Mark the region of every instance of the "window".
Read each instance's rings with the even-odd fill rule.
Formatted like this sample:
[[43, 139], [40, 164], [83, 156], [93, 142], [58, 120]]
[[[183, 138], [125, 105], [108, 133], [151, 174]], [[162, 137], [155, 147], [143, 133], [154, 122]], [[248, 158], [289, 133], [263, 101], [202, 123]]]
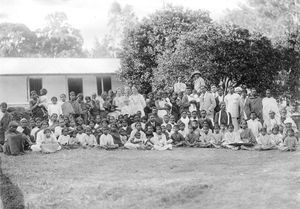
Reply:
[[42, 78], [29, 78], [29, 96], [32, 91], [36, 91], [38, 95], [39, 93], [40, 95], [40, 91], [42, 88]]
[[69, 94], [71, 91], [75, 92], [76, 95], [80, 93], [83, 93], [83, 85], [82, 78], [68, 78], [68, 86]]
[[111, 82], [111, 77], [103, 77], [103, 85], [104, 91], [109, 92], [107, 91], [111, 90], [111, 85], [112, 87]]
[[97, 94], [100, 95], [102, 94], [102, 78], [100, 77], [96, 77], [97, 87]]

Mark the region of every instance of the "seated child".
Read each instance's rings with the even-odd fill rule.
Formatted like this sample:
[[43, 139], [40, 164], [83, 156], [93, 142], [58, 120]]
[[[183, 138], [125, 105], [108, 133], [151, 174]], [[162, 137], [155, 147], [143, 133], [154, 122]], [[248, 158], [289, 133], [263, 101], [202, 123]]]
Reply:
[[58, 144], [57, 140], [49, 128], [45, 128], [47, 129], [44, 129], [42, 139], [41, 141], [37, 141], [37, 144], [31, 146], [32, 151], [40, 151], [43, 153], [53, 153], [60, 150], [61, 148], [62, 147]]
[[231, 123], [228, 127], [228, 132], [225, 133], [224, 138], [222, 145], [222, 147], [231, 149], [236, 150], [240, 149], [239, 148], [239, 147], [231, 145], [232, 143], [241, 142], [240, 135], [239, 133], [234, 131], [234, 127]]
[[198, 142], [199, 137], [198, 135], [194, 133], [194, 131], [192, 127], [189, 128], [189, 133], [187, 135], [185, 139], [185, 146], [190, 147], [195, 147], [197, 140]]
[[120, 135], [118, 131], [117, 127], [115, 123], [112, 123], [110, 126], [110, 136], [111, 134], [114, 140], [114, 144], [118, 144], [119, 147], [123, 146], [122, 142], [120, 138]]
[[220, 133], [224, 136], [227, 131], [227, 126], [225, 124], [221, 124], [220, 127]]
[[188, 127], [186, 130], [185, 128], [185, 124], [183, 123], [179, 123], [179, 130], [180, 128], [179, 133], [183, 135], [184, 138], [186, 138], [186, 137], [189, 132]]
[[58, 119], [58, 115], [55, 113], [53, 113], [50, 117], [49, 121], [49, 125], [50, 129], [51, 129], [55, 130], [53, 129], [59, 124]]
[[171, 150], [172, 148], [172, 144], [168, 144], [166, 138], [166, 137], [162, 132], [162, 130], [160, 126], [157, 126], [156, 129], [156, 134], [152, 137], [150, 141], [152, 142], [153, 146], [153, 150], [163, 151], [164, 150]]
[[172, 124], [167, 124], [166, 127], [166, 132], [168, 135], [170, 139], [171, 135], [175, 132], [172, 130], [173, 128]]
[[127, 141], [128, 137], [126, 131], [122, 128], [121, 127], [119, 131], [120, 137], [120, 141], [121, 139], [122, 147]]
[[125, 148], [130, 149], [143, 149], [145, 148], [144, 141], [141, 137], [141, 131], [137, 131], [134, 136], [134, 138], [130, 138], [126, 144], [124, 146]]
[[255, 147], [256, 150], [268, 150], [275, 149], [276, 147], [272, 140], [271, 136], [267, 134], [267, 128], [263, 127], [261, 130], [261, 132], [257, 138], [256, 141], [257, 139], [257, 145]]
[[103, 133], [100, 137], [100, 148], [107, 149], [105, 150], [117, 149], [118, 147], [118, 145], [116, 144], [114, 144], [113, 137], [109, 134], [109, 130], [108, 127], [103, 127], [103, 130], [102, 128]]
[[277, 125], [275, 125], [272, 130], [272, 132], [270, 136], [271, 136], [272, 143], [276, 146], [277, 146], [277, 148], [283, 145], [283, 138], [282, 134], [279, 133], [279, 126]]
[[86, 146], [86, 141], [84, 140], [86, 140], [85, 136], [86, 138], [86, 132], [85, 134], [82, 126], [78, 126], [77, 129], [77, 133], [76, 137], [78, 141], [81, 146]]
[[170, 136], [167, 130], [165, 125], [161, 125], [162, 133], [166, 136], [167, 142], [169, 140]]
[[57, 139], [62, 133], [62, 131], [66, 126], [65, 125], [65, 121], [63, 120], [59, 120], [59, 126], [56, 126], [54, 129], [54, 134]]
[[220, 129], [219, 125], [217, 125], [214, 127], [214, 131], [213, 136], [214, 140], [212, 142], [212, 146], [215, 148], [221, 148], [221, 146], [224, 136], [220, 131]]
[[184, 136], [180, 133], [179, 132], [179, 127], [178, 125], [174, 125], [173, 129], [174, 131], [175, 132], [171, 135], [170, 139], [172, 144], [176, 147], [183, 146], [185, 141], [185, 140]]
[[251, 150], [250, 146], [251, 147], [253, 147], [256, 142], [256, 140], [253, 133], [252, 134], [252, 130], [248, 128], [248, 126], [247, 121], [243, 120], [242, 119], [241, 125], [241, 129], [239, 130], [241, 139], [242, 142], [247, 143], [249, 144], [247, 145], [241, 145], [240, 148], [246, 150]]
[[296, 151], [297, 143], [298, 143], [297, 139], [294, 135], [294, 131], [293, 129], [289, 129], [288, 131], [287, 129], [287, 137], [285, 137], [284, 141], [283, 146], [279, 148], [280, 150], [285, 151]]
[[87, 125], [86, 129], [85, 144], [86, 142], [85, 146], [92, 147], [97, 146], [97, 143], [96, 138], [92, 133], [92, 129], [88, 126]]
[[65, 127], [62, 131], [62, 136], [61, 134], [58, 138], [58, 142], [60, 145], [61, 146], [64, 148], [65, 147], [69, 144], [70, 138], [70, 136], [68, 134], [68, 129], [66, 128]]
[[[142, 126], [140, 122], [136, 122], [135, 127], [132, 131], [128, 140], [124, 146], [125, 148], [130, 149], [144, 149], [144, 144], [145, 144], [147, 140], [146, 135], [142, 130]], [[140, 134], [140, 139], [136, 138], [136, 135], [135, 137], [136, 132], [139, 132]]]
[[201, 136], [200, 136], [198, 141], [196, 142], [196, 146], [202, 148], [208, 148], [212, 146], [212, 143], [214, 140], [212, 133], [210, 133], [210, 129], [208, 125], [204, 125], [202, 131]]

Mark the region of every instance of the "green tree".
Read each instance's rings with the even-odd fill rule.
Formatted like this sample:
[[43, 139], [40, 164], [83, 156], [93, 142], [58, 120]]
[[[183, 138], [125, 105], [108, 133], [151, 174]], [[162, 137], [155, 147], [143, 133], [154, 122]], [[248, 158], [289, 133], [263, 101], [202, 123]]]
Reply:
[[1, 23], [0, 26], [0, 56], [5, 57], [23, 57], [34, 56], [32, 55], [36, 53], [36, 44], [37, 38], [34, 32], [31, 31], [28, 27], [23, 24], [5, 23]]
[[248, 0], [244, 3], [237, 9], [229, 10], [226, 14], [222, 19], [221, 23], [229, 23], [238, 25], [251, 31], [256, 31], [262, 33], [268, 37], [275, 40], [280, 37], [284, 36], [295, 31], [300, 25], [300, 0]]
[[158, 60], [159, 56], [163, 55], [165, 50], [172, 51], [176, 50], [176, 44], [179, 37], [185, 33], [194, 30], [202, 25], [208, 24], [212, 21], [207, 12], [198, 10], [197, 11], [187, 10], [180, 7], [176, 7], [168, 6], [166, 9], [159, 11], [144, 19], [136, 26], [127, 30], [122, 45], [121, 66], [120, 77], [124, 80], [139, 87], [141, 92], [148, 92], [152, 90], [153, 74], [158, 65]]
[[39, 52], [40, 56], [45, 57], [80, 57], [84, 56], [82, 49], [83, 39], [81, 35], [79, 30], [72, 27], [67, 21], [68, 20], [66, 14], [61, 12], [55, 12], [57, 13], [51, 14], [46, 17], [47, 25], [44, 29], [38, 29], [36, 32], [38, 39], [37, 46], [38, 44]]
[[174, 81], [179, 75], [188, 77], [194, 70], [199, 70], [206, 81], [210, 84], [222, 85], [226, 89], [229, 83], [236, 86], [245, 85], [248, 87], [255, 87], [259, 90], [274, 87], [274, 80], [279, 70], [280, 52], [272, 46], [271, 41], [267, 38], [258, 34], [252, 34], [246, 29], [234, 26], [223, 26], [211, 24], [201, 28], [182, 35], [178, 41], [176, 47], [176, 51], [172, 52], [166, 52], [159, 60], [158, 70], [155, 73], [154, 85], [159, 86], [162, 82], [171, 87], [174, 83]]

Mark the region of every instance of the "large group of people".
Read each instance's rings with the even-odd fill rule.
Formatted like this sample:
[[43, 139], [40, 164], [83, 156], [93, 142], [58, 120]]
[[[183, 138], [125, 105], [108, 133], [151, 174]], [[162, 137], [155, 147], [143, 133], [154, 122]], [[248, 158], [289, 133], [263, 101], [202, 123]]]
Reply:
[[206, 86], [205, 81], [201, 77], [199, 72], [193, 72], [192, 77], [192, 82], [186, 85], [180, 76], [171, 91], [161, 90], [142, 95], [135, 86], [119, 88], [115, 93], [111, 90], [100, 95], [94, 94], [85, 97], [82, 93], [71, 92], [67, 95], [63, 93], [58, 97], [47, 98], [47, 89], [42, 89], [38, 92], [32, 90], [30, 104], [30, 118], [23, 118], [19, 121], [14, 121], [11, 115], [7, 111], [8, 103], [1, 103], [0, 120], [0, 150], [9, 155], [15, 155], [24, 154], [26, 150], [33, 152], [52, 153], [63, 149], [94, 148], [107, 150], [116, 149], [165, 150], [171, 150], [175, 147], [218, 148], [237, 150], [265, 150], [278, 149], [284, 151], [293, 151], [297, 149], [299, 133], [299, 113], [297, 103], [293, 103], [289, 106], [281, 105], [272, 96], [270, 90], [266, 90], [264, 97], [260, 96], [254, 88], [249, 92], [245, 88], [229, 86], [227, 91], [216, 85]]

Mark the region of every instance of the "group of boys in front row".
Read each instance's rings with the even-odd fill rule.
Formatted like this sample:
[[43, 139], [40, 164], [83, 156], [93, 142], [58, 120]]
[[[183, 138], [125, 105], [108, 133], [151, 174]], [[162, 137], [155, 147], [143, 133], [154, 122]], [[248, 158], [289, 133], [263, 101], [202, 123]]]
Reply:
[[58, 151], [62, 149], [89, 148], [97, 148], [109, 150], [118, 148], [127, 149], [154, 150], [170, 150], [174, 147], [222, 148], [237, 150], [265, 150], [278, 149], [284, 151], [295, 151], [298, 143], [298, 131], [292, 127], [292, 121], [287, 119], [283, 126], [274, 125], [270, 131], [257, 120], [255, 112], [251, 112], [251, 119], [247, 121], [243, 119], [240, 123], [240, 129], [236, 132], [232, 123], [226, 124], [222, 123], [212, 126], [212, 122], [206, 116], [206, 112], [201, 110], [201, 117], [186, 111], [181, 112], [180, 119], [176, 122], [171, 115], [166, 115], [162, 118], [158, 117], [157, 110], [154, 106], [148, 117], [143, 117], [139, 110], [134, 116], [124, 115], [120, 115], [116, 118], [110, 115], [104, 118], [99, 115], [96, 116], [95, 120], [90, 120], [86, 125], [81, 117], [71, 120], [67, 117], [59, 116], [51, 118], [51, 125], [48, 121], [37, 118], [28, 120], [24, 118], [19, 122], [11, 121], [5, 136], [5, 141], [4, 145], [0, 147], [4, 153], [13, 155], [24, 154], [24, 150], [30, 150], [36, 152], [50, 153]]

